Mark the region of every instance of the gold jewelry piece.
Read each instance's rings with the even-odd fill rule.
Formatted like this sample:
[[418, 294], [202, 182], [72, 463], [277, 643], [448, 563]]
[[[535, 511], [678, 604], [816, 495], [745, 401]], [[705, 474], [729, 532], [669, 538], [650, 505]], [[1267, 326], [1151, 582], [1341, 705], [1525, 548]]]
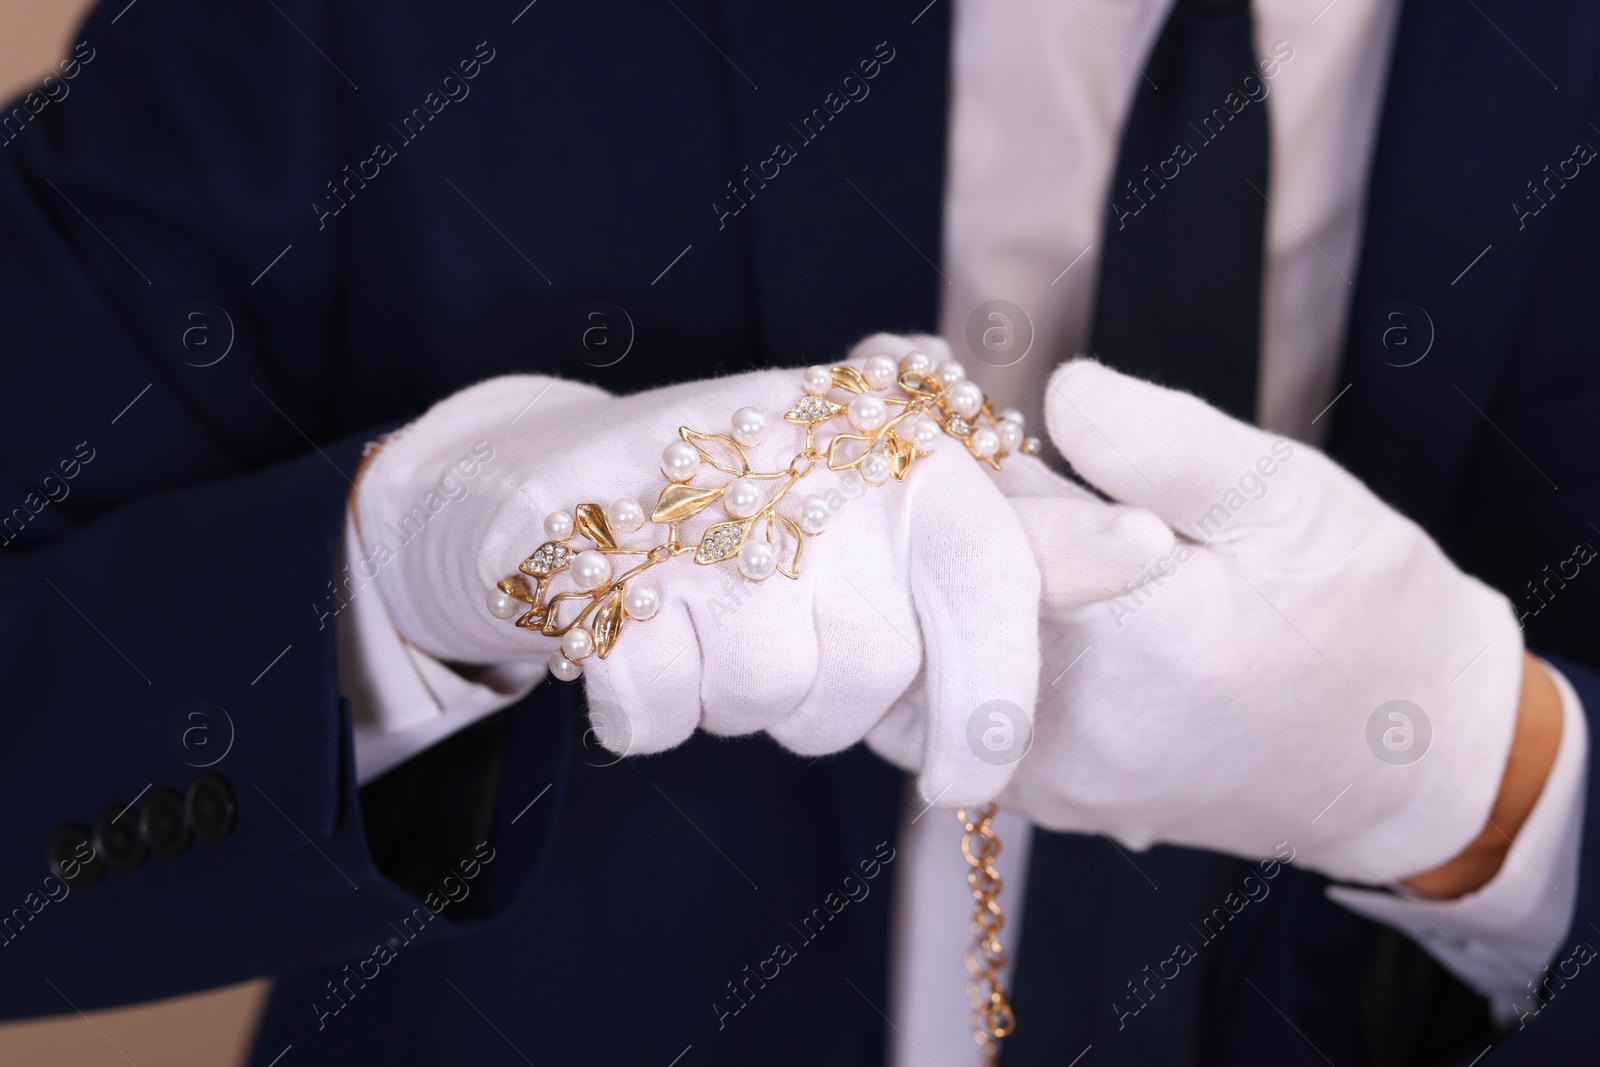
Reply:
[[[953, 362], [933, 367], [927, 357], [913, 352], [896, 367], [885, 357], [872, 357], [862, 369], [847, 365], [811, 368], [805, 372], [805, 393], [782, 417], [804, 429], [804, 445], [784, 470], [753, 471], [745, 449], [758, 443], [767, 428], [764, 414], [749, 407], [736, 412], [733, 433], [704, 433], [683, 425], [662, 456], [667, 479], [647, 522], [666, 527], [665, 539], [649, 547], [622, 546], [617, 535], [637, 531], [645, 524], [642, 509], [626, 499], [613, 504], [583, 503], [545, 519], [546, 540], [490, 593], [490, 612], [521, 627], [562, 639], [562, 649], [551, 657], [551, 673], [568, 682], [582, 675], [581, 660], [592, 654], [604, 659], [611, 653], [627, 619], [648, 620], [660, 608], [660, 594], [640, 580], [651, 568], [687, 553], [701, 566], [734, 560], [745, 579], [761, 582], [776, 572], [796, 580], [806, 540], [823, 532], [829, 509], [821, 497], [806, 497], [796, 517], [778, 510], [792, 489], [822, 463], [835, 472], [856, 470], [870, 486], [905, 478], [918, 457], [929, 454], [943, 435], [957, 438], [971, 455], [999, 470], [1000, 459], [1013, 452], [1038, 454], [1038, 440], [1023, 437], [1021, 415], [995, 412], [980, 391]], [[720, 500], [733, 518], [709, 526], [695, 543], [679, 541], [679, 526]], [[689, 484], [704, 465], [729, 478], [718, 486]], [[566, 572], [578, 588], [551, 593], [552, 580]], [[817, 431], [836, 428], [825, 449], [817, 448]], [[826, 398], [834, 389], [853, 395], [846, 405]], [[779, 483], [763, 503], [757, 482]], [[636, 557], [616, 574], [611, 557]], [[574, 547], [575, 537], [588, 541], [592, 548]], [[578, 611], [562, 616], [567, 604], [579, 604]]]
[[973, 1007], [972, 1024], [974, 1038], [981, 1048], [985, 1067], [992, 1067], [997, 1061], [1000, 1041], [1015, 1030], [1015, 1020], [1007, 991], [999, 975], [1007, 959], [998, 937], [1005, 922], [997, 899], [1004, 885], [994, 864], [1002, 845], [990, 826], [997, 806], [990, 803], [979, 808], [970, 816], [965, 808], [955, 813], [965, 831], [962, 841], [962, 852], [970, 867], [967, 880], [975, 901], [971, 929], [975, 940], [965, 959], [970, 979], [967, 986], [969, 1001]]

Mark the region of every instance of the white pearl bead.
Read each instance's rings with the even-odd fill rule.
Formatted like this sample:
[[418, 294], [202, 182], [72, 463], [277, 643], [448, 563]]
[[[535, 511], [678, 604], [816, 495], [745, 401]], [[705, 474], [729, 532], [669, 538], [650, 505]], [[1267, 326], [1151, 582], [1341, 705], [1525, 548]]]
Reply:
[[936, 449], [943, 434], [941, 428], [931, 419], [926, 416], [918, 416], [911, 424], [907, 432], [912, 446], [918, 452], [931, 452]]
[[833, 387], [832, 371], [827, 367], [816, 365], [807, 368], [804, 374], [804, 388], [806, 393], [815, 396], [823, 396]]
[[562, 653], [567, 658], [574, 661], [580, 661], [595, 652], [595, 645], [592, 633], [583, 627], [574, 627], [563, 636], [561, 644]]
[[851, 400], [847, 409], [847, 418], [851, 426], [858, 431], [867, 432], [879, 429], [888, 421], [888, 409], [886, 403], [880, 398], [871, 394], [860, 394]]
[[999, 452], [1001, 444], [1000, 435], [994, 430], [986, 427], [974, 431], [970, 438], [972, 449], [980, 457], [992, 457]]
[[497, 587], [492, 587], [488, 594], [488, 609], [493, 616], [500, 619], [510, 619], [519, 613], [524, 607], [524, 603], [512, 597]]
[[909, 373], [926, 374], [932, 370], [933, 365], [931, 357], [919, 351], [912, 351], [900, 359], [899, 367], [902, 373]]
[[981, 388], [974, 382], [963, 380], [951, 386], [945, 391], [944, 396], [951, 409], [965, 419], [975, 418], [982, 409], [983, 397]]
[[1024, 431], [1020, 422], [1002, 418], [995, 428], [1002, 446], [1007, 453], [1016, 453], [1020, 448], [1024, 438]]
[[737, 565], [742, 575], [751, 581], [764, 581], [776, 571], [777, 553], [773, 544], [760, 540], [747, 542], [739, 549]]
[[899, 371], [893, 359], [882, 354], [868, 357], [863, 364], [862, 372], [868, 383], [873, 389], [882, 390], [894, 384], [898, 377]]
[[1025, 424], [1025, 417], [1018, 409], [1012, 408], [1006, 408], [999, 412], [997, 419], [1007, 421], [1014, 421], [1020, 426]]
[[611, 567], [609, 559], [599, 551], [590, 549], [580, 552], [571, 560], [570, 571], [574, 582], [580, 589], [593, 591], [606, 584], [610, 577]]
[[763, 412], [753, 407], [748, 406], [738, 409], [734, 414], [732, 420], [732, 438], [742, 446], [754, 446], [759, 444], [763, 438], [767, 427], [767, 419]]
[[662, 470], [668, 479], [675, 482], [687, 482], [698, 472], [700, 465], [699, 453], [693, 446], [683, 441], [674, 441], [665, 448], [662, 454]]
[[583, 669], [581, 664], [569, 659], [559, 651], [552, 654], [549, 661], [549, 669], [551, 674], [560, 681], [569, 682], [575, 681], [582, 675]]
[[634, 585], [627, 588], [624, 594], [623, 603], [624, 610], [629, 617], [643, 621], [651, 618], [658, 612], [660, 605], [660, 597], [654, 588], [648, 585]]
[[866, 458], [859, 469], [861, 476], [868, 485], [875, 486], [880, 486], [888, 480], [892, 472], [891, 464], [888, 458], [881, 453], [874, 453]]
[[1040, 439], [1036, 437], [1026, 437], [1022, 443], [1021, 450], [1024, 454], [1033, 455], [1039, 455], [1042, 449], [1042, 445]]
[[755, 481], [747, 478], [736, 478], [727, 485], [722, 498], [724, 508], [733, 518], [747, 518], [755, 514], [763, 504], [763, 493]]
[[939, 363], [935, 369], [935, 376], [947, 386], [951, 385], [958, 381], [965, 379], [966, 375], [964, 367], [959, 363], [953, 360], [946, 360]]
[[814, 534], [822, 532], [833, 511], [823, 497], [809, 494], [800, 501], [799, 510], [799, 524], [805, 533]]
[[645, 515], [641, 506], [635, 500], [625, 498], [614, 501], [606, 510], [608, 521], [615, 532], [631, 533], [641, 529], [645, 521]]
[[555, 511], [546, 516], [543, 522], [543, 527], [546, 534], [551, 540], [558, 541], [564, 540], [572, 535], [574, 527], [574, 520], [572, 514], [566, 511]]

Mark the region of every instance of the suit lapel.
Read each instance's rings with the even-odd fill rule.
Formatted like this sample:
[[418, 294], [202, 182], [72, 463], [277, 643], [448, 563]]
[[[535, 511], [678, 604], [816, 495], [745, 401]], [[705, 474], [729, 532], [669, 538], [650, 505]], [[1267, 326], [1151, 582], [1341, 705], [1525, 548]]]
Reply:
[[[1475, 442], [1495, 432], [1474, 405], [1488, 411], [1517, 337], [1520, 321], [1555, 211], [1522, 218], [1513, 206], [1539, 207], [1528, 183], [1541, 186], [1582, 140], [1600, 147], [1600, 132], [1587, 123], [1600, 31], [1600, 7], [1573, 1], [1532, 5], [1486, 0], [1475, 6], [1447, 0], [1416, 0], [1402, 10], [1376, 152], [1358, 281], [1347, 331], [1344, 370], [1351, 389], [1334, 409], [1330, 450], [1384, 497], [1430, 528], [1446, 513]], [[1600, 181], [1586, 166], [1576, 181]], [[1558, 208], [1561, 179], [1549, 181]]]

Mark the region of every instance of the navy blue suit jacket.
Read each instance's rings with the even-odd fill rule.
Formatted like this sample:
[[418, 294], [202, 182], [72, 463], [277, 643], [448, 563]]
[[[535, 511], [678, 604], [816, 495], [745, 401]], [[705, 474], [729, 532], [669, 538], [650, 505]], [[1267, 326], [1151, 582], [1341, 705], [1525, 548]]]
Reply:
[[[826, 361], [870, 330], [933, 330], [937, 299], [951, 5], [935, 2], [456, 3], [113, 1], [90, 14], [73, 61], [0, 120], [0, 382], [0, 665], [6, 724], [0, 768], [0, 1014], [19, 1017], [146, 1000], [265, 974], [278, 978], [253, 1063], [884, 1063], [888, 919], [902, 778], [863, 751], [807, 762], [762, 741], [697, 738], [671, 754], [612, 763], [586, 736], [572, 690], [553, 686], [359, 791], [334, 661], [335, 548], [361, 443], [468, 382], [512, 370], [562, 373], [621, 391], [751, 366]], [[1600, 372], [1593, 357], [1600, 180], [1574, 146], [1600, 144], [1600, 8], [1568, 0], [1532, 5], [1421, 0], [1405, 4], [1387, 94], [1329, 450], [1526, 612], [1526, 636], [1600, 709], [1600, 578], [1574, 562], [1576, 545], [1600, 544]], [[1213, 906], [1237, 871], [1216, 856], [1158, 848], [1141, 861], [1157, 892], [1097, 840], [1082, 838], [1067, 943], [1019, 946], [1080, 960], [1073, 989], [1019, 994], [1023, 1031], [1086, 1063], [1391, 1064], [1476, 1056], [1472, 1001], [1404, 941], [1325, 902], [1322, 879], [1292, 871], [1123, 1026], [1114, 1006]], [[203, 770], [227, 781], [237, 805], [232, 833], [64, 894], [45, 866], [47, 841], [59, 827], [138, 818], [159, 792], [183, 792]], [[1536, 1065], [1587, 1047], [1600, 981], [1590, 967], [1547, 984], [1547, 1005], [1481, 1062]], [[1572, 946], [1600, 937], [1600, 837], [1589, 820]]]

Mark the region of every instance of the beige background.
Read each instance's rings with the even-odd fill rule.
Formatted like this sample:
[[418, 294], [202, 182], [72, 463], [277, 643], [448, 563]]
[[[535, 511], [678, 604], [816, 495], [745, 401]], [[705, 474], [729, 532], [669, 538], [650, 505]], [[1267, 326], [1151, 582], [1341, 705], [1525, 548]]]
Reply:
[[[41, 1065], [45, 1067], [151, 1067], [231, 1067], [242, 1063], [268, 987], [263, 981], [141, 1007], [61, 1016], [0, 1026], [0, 1064]], [[72, 35], [88, 4], [82, 0], [6, 0], [0, 11], [0, 99], [8, 100], [36, 85], [52, 64], [69, 53]]]

